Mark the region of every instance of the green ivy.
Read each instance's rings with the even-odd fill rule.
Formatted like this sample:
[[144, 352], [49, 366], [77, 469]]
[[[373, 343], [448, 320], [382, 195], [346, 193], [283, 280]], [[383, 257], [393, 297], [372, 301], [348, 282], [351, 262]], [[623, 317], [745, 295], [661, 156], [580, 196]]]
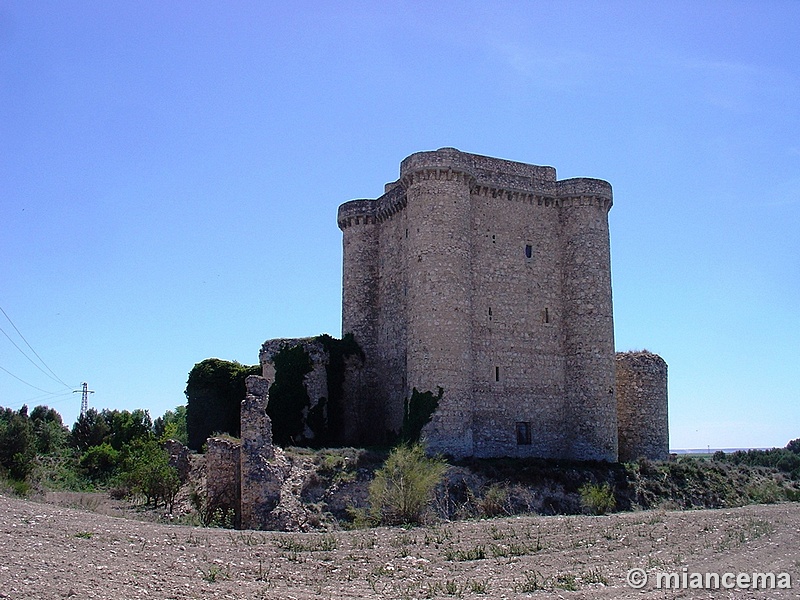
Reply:
[[[328, 397], [327, 402], [327, 418], [322, 417], [319, 437], [316, 445], [322, 446], [334, 444], [340, 440], [344, 427], [344, 418], [343, 399], [347, 357], [356, 355], [364, 358], [363, 351], [355, 340], [352, 333], [348, 333], [341, 339], [334, 338], [326, 333], [315, 338], [327, 351], [329, 359], [326, 368]], [[312, 414], [309, 412], [309, 427], [314, 431], [312, 424]]]
[[436, 410], [443, 395], [443, 388], [438, 387], [436, 396], [430, 391], [424, 392], [420, 392], [415, 388], [413, 388], [411, 398], [404, 401], [404, 415], [402, 428], [400, 437], [400, 441], [406, 443], [415, 443], [419, 441], [421, 436], [422, 430], [426, 424], [430, 422], [433, 414]]
[[267, 413], [272, 422], [273, 442], [282, 446], [302, 443], [305, 425], [304, 410], [310, 406], [310, 400], [304, 384], [305, 375], [312, 371], [313, 363], [307, 351], [300, 345], [291, 346], [285, 345], [274, 356], [275, 380], [270, 387]]

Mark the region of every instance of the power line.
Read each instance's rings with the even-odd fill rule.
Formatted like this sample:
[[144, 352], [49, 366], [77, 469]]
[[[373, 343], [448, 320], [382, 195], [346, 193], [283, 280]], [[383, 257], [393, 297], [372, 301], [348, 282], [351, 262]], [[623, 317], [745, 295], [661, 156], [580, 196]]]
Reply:
[[0, 330], [23, 355], [33, 364], [48, 377], [68, 388], [72, 387], [59, 378], [45, 362], [27, 340], [2, 307], [0, 307], [0, 310], [12, 326], [23, 341], [49, 372], [49, 374], [42, 369], [20, 348], [1, 327]]
[[22, 383], [32, 388], [45, 393], [46, 394], [54, 395], [55, 393], [43, 389], [31, 384], [12, 373], [0, 365], [0, 370], [5, 372]]

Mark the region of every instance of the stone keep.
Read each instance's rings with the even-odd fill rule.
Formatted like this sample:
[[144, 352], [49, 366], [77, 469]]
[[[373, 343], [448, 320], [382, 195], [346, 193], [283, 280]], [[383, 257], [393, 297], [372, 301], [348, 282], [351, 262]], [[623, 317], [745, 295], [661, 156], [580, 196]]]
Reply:
[[352, 414], [360, 415], [351, 441], [379, 443], [402, 427], [404, 404], [414, 388], [422, 392], [444, 390], [438, 409], [424, 431], [430, 450], [457, 456], [532, 456], [616, 461], [619, 456], [608, 217], [612, 202], [612, 187], [603, 180], [584, 178], [557, 180], [555, 169], [444, 149], [413, 154], [401, 163], [399, 180], [388, 184], [380, 198], [353, 200], [338, 207], [338, 224], [343, 233], [343, 303], [342, 334], [352, 333], [366, 355], [364, 365], [346, 393]]

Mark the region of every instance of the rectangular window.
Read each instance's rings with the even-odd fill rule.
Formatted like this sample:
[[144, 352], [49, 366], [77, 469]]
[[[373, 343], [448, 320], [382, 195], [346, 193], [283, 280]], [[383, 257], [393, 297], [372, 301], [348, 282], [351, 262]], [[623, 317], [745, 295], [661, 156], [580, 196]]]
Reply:
[[532, 258], [532, 245], [528, 243], [525, 247], [525, 256], [528, 260]]
[[542, 312], [542, 322], [549, 325], [550, 321], [549, 308], [545, 307]]
[[531, 445], [531, 426], [530, 422], [516, 422], [516, 427], [517, 445]]
[[500, 368], [501, 367], [497, 366], [495, 368], [495, 381], [498, 382], [500, 381]]

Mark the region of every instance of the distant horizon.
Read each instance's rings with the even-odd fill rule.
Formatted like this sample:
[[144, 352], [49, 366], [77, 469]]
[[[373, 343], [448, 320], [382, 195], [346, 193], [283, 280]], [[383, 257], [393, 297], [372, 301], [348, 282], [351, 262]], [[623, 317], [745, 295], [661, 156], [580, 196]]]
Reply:
[[678, 449], [670, 448], [670, 454], [712, 454], [719, 451], [727, 453], [725, 454], [739, 451], [760, 450], [782, 449], [786, 447], [786, 445], [781, 446], [763, 447], [751, 447], [729, 448], [709, 448], [711, 449], [704, 448], [700, 449], [694, 448]]

